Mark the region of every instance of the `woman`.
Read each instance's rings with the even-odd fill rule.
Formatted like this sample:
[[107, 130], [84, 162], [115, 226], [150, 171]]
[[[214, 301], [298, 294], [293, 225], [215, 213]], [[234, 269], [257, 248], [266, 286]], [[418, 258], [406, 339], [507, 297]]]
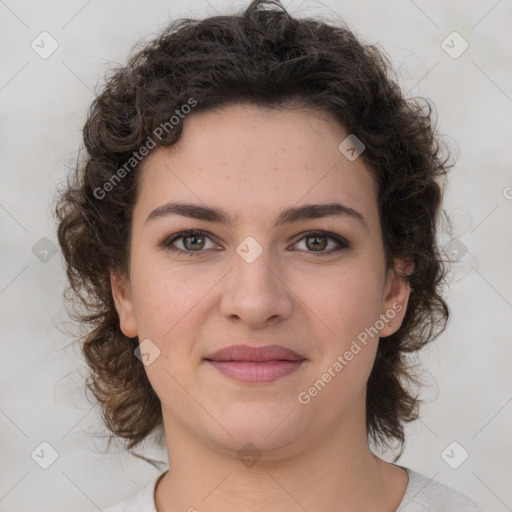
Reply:
[[112, 436], [125, 440], [130, 451], [151, 434], [163, 428], [170, 466], [144, 489], [107, 510], [174, 512], [180, 510], [364, 511], [481, 510], [471, 499], [408, 468], [384, 461], [370, 449], [404, 445], [403, 423], [417, 419], [419, 400], [409, 384], [418, 383], [406, 356], [418, 351], [442, 332], [449, 311], [439, 292], [446, 272], [436, 242], [436, 222], [441, 212], [442, 182], [449, 165], [441, 153], [429, 106], [406, 100], [392, 78], [387, 59], [375, 48], [361, 44], [348, 29], [318, 21], [293, 19], [278, 2], [253, 1], [242, 15], [177, 21], [132, 57], [127, 67], [115, 71], [93, 104], [83, 133], [87, 154], [58, 204], [59, 235], [71, 288], [87, 307], [77, 319], [91, 324], [82, 348], [91, 370], [90, 384]]

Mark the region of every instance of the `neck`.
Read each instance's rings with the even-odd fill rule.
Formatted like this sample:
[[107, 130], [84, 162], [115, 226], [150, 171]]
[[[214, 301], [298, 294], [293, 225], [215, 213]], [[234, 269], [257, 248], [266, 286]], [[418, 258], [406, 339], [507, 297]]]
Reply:
[[309, 449], [302, 448], [296, 443], [287, 446], [285, 450], [271, 450], [262, 454], [261, 458], [251, 466], [251, 462], [244, 464], [235, 450], [220, 449], [200, 441], [187, 430], [174, 423], [165, 422], [170, 469], [159, 482], [155, 494], [155, 501], [158, 512], [196, 511], [207, 510], [211, 512], [254, 512], [269, 509], [276, 512], [334, 510], [393, 511], [398, 508], [407, 487], [407, 475], [403, 470], [380, 459], [370, 451], [366, 437], [359, 425], [353, 429], [345, 425], [335, 432], [324, 432], [315, 439], [308, 442]]

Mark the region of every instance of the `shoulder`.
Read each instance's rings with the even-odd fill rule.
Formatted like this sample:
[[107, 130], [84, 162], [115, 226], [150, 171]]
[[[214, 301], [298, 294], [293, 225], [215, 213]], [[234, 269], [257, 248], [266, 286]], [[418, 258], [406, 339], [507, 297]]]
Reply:
[[449, 510], [460, 512], [485, 512], [479, 506], [468, 497], [460, 492], [450, 487], [422, 474], [405, 467], [399, 466], [406, 470], [409, 476], [409, 483], [407, 487], [406, 492], [396, 512], [442, 512]]
[[[485, 512], [478, 505], [465, 495], [448, 486], [406, 467], [398, 466], [408, 472], [409, 482], [405, 494], [396, 512], [444, 512], [448, 510], [459, 512]], [[146, 487], [128, 496], [121, 501], [104, 509], [104, 512], [157, 512], [154, 500], [154, 491], [159, 480], [165, 473], [165, 471], [150, 481]]]
[[164, 472], [153, 478], [143, 489], [142, 489], [129, 495], [122, 500], [104, 509], [103, 512], [157, 512], [156, 510], [154, 498], [154, 493], [156, 485], [165, 472]]

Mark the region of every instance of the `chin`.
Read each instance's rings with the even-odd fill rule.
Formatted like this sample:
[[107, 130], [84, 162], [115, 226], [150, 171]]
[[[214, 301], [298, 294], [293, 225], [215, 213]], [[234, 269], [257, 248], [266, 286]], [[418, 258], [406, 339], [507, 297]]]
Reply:
[[292, 412], [292, 408], [282, 404], [265, 402], [258, 404], [253, 403], [237, 404], [215, 416], [230, 434], [219, 427], [220, 438], [215, 439], [217, 443], [227, 449], [238, 451], [248, 444], [252, 445], [258, 450], [265, 453], [265, 457], [271, 457], [270, 451], [275, 451], [276, 458], [282, 452], [286, 452], [287, 447], [300, 441], [306, 430], [306, 424], [296, 411]]

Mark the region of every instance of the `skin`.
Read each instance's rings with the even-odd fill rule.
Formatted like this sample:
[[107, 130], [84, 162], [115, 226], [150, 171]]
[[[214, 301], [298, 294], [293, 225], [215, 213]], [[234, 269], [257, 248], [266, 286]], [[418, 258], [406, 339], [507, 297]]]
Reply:
[[[305, 406], [298, 401], [298, 393], [308, 390], [366, 328], [374, 326], [380, 315], [399, 305], [401, 311], [379, 331], [382, 339], [398, 330], [406, 310], [410, 287], [385, 265], [375, 183], [360, 157], [351, 162], [337, 149], [348, 133], [326, 113], [305, 109], [274, 110], [242, 104], [188, 115], [180, 141], [169, 149], [156, 148], [144, 162], [133, 217], [129, 275], [112, 272], [112, 289], [123, 333], [152, 341], [161, 354], [144, 369], [161, 402], [170, 468], [156, 487], [155, 501], [158, 512], [197, 511], [315, 511], [336, 510], [393, 512], [399, 506], [408, 484], [407, 472], [376, 457], [369, 449], [365, 427], [366, 384], [376, 355], [377, 335]], [[234, 381], [203, 360], [207, 353], [249, 340], [255, 345], [275, 343], [293, 349], [308, 360], [298, 371], [269, 383], [251, 384]], [[169, 201], [181, 201], [217, 207], [238, 218], [234, 225], [170, 215], [145, 222], [151, 211]], [[339, 202], [361, 213], [364, 223], [348, 215], [301, 220], [274, 228], [275, 217], [285, 208], [307, 204]], [[235, 250], [248, 235], [257, 240], [263, 251], [252, 263], [247, 263]], [[303, 234], [310, 230], [329, 231], [347, 239], [351, 247], [327, 255], [338, 243], [330, 238], [313, 239]], [[246, 466], [236, 454], [249, 441], [263, 456], [253, 467]], [[187, 229], [205, 230], [208, 238], [175, 240], [171, 246], [163, 244], [171, 235]], [[191, 256], [172, 253], [172, 247], [190, 252]], [[405, 264], [395, 259], [396, 268]]]

